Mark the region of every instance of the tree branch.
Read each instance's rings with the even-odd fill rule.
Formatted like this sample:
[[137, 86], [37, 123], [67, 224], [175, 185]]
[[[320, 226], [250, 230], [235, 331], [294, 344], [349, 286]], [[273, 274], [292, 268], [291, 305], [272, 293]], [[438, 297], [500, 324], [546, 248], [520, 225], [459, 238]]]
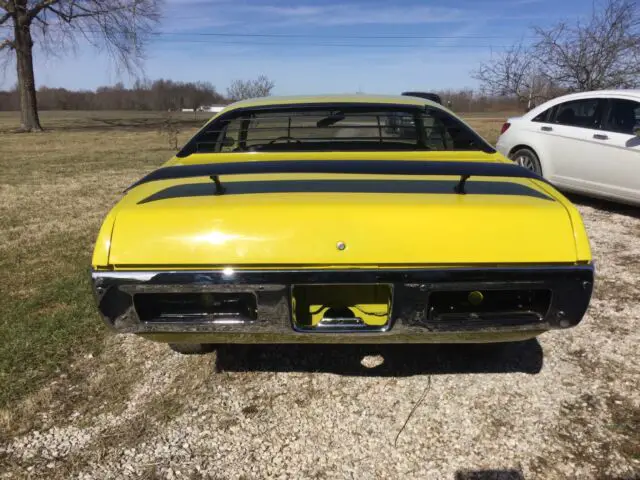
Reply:
[[4, 39], [6, 40], [0, 41], [0, 51], [1, 51], [8, 48], [9, 49], [11, 50], [15, 48], [13, 41], [8, 39]]
[[12, 13], [14, 12], [12, 4], [13, 3], [5, 0], [0, 0], [0, 8], [2, 8], [6, 11], [10, 13]]
[[2, 25], [8, 20], [11, 18], [12, 18], [12, 13], [7, 12], [2, 16], [0, 18], [0, 25]]
[[32, 8], [28, 11], [27, 15], [30, 20], [37, 16], [41, 12], [46, 9], [60, 2], [60, 0], [43, 0]]
[[[52, 8], [56, 4], [62, 0], [44, 0], [40, 10], [46, 9], [54, 13], [66, 23], [70, 23], [74, 20], [80, 18], [94, 18], [103, 15], [105, 16], [124, 11], [131, 11], [139, 1], [134, 0], [133, 5], [125, 4], [119, 6], [108, 5], [104, 7], [96, 5], [91, 8], [87, 8], [75, 0], [73, 0], [61, 6], [68, 10], [64, 12], [62, 8]], [[31, 10], [32, 11], [41, 6], [40, 5]]]
[[73, 13], [72, 6], [69, 13], [62, 12], [61, 10], [56, 9], [51, 6], [47, 6], [46, 9], [52, 12], [65, 22], [67, 23], [71, 23], [71, 21], [77, 18], [88, 17], [93, 17], [96, 15], [93, 13], [77, 14]]

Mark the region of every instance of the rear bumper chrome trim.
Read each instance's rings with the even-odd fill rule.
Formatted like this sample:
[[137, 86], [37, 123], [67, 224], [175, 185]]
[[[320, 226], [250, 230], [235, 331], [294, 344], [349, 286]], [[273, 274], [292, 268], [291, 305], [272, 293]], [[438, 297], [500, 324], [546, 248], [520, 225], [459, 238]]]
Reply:
[[[297, 342], [362, 342], [366, 338], [373, 342], [429, 342], [459, 334], [463, 337], [476, 334], [482, 337], [492, 333], [503, 334], [529, 332], [539, 333], [551, 329], [574, 327], [584, 316], [592, 293], [594, 270], [592, 265], [575, 266], [445, 268], [429, 269], [419, 268], [395, 269], [239, 270], [223, 269], [217, 270], [91, 271], [94, 293], [98, 308], [108, 326], [121, 333], [134, 333], [156, 338], [168, 335], [206, 335], [208, 341], [224, 343]], [[365, 331], [344, 326], [300, 331], [294, 328], [291, 309], [291, 287], [295, 285], [324, 284], [372, 284], [392, 284], [394, 293], [389, 326], [382, 331]], [[440, 291], [493, 290], [500, 289], [545, 289], [551, 292], [550, 306], [543, 315], [530, 315], [522, 321], [504, 321], [497, 317], [480, 319], [474, 314], [448, 322], [435, 322], [427, 312], [430, 293]], [[213, 321], [186, 316], [162, 321], [140, 321], [132, 298], [138, 293], [235, 293], [254, 293], [257, 297], [257, 319], [249, 322], [227, 322], [223, 317]]]

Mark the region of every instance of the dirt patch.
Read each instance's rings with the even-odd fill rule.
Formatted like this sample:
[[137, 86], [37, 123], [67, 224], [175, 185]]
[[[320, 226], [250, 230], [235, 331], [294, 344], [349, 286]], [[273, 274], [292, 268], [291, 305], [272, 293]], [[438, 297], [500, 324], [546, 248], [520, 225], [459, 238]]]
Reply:
[[629, 399], [620, 396], [614, 395], [607, 399], [607, 403], [611, 416], [611, 423], [609, 427], [618, 436], [619, 450], [631, 461], [636, 462], [640, 462], [640, 406], [629, 401]]
[[[622, 400], [615, 395], [603, 398], [586, 392], [574, 400], [562, 404], [562, 416], [554, 432], [556, 445], [560, 447], [561, 461], [551, 468], [559, 474], [568, 476], [573, 473], [583, 478], [629, 478], [639, 472], [633, 464], [638, 460], [638, 416], [638, 410], [630, 405], [627, 399]], [[562, 464], [579, 468], [572, 472]], [[629, 465], [622, 469], [618, 467], [625, 464]]]

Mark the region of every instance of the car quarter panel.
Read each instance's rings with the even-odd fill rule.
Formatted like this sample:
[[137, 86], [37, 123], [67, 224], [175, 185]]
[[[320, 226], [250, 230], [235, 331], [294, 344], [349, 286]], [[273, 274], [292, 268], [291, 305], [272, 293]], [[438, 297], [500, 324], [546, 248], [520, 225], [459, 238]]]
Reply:
[[521, 146], [528, 148], [534, 152], [538, 158], [542, 171], [543, 176], [553, 182], [555, 178], [556, 169], [554, 164], [551, 160], [549, 149], [549, 128], [553, 128], [551, 124], [547, 122], [534, 122], [524, 117], [515, 122], [512, 128], [507, 131], [504, 139], [500, 138], [498, 141], [498, 151], [505, 151], [507, 156]]

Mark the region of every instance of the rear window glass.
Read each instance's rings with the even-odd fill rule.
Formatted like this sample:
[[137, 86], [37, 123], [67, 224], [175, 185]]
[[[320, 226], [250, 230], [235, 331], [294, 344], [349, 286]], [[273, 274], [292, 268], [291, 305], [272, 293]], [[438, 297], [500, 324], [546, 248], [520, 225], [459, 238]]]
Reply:
[[295, 109], [246, 111], [214, 120], [185, 147], [183, 154], [196, 153], [261, 151], [268, 152], [303, 151], [350, 151], [411, 150], [486, 150], [491, 148], [480, 137], [453, 116], [439, 109], [415, 109], [411, 111], [369, 108], [342, 108], [336, 105], [336, 108], [316, 109]]
[[251, 116], [249, 121], [244, 125], [245, 119], [236, 119], [229, 122], [225, 134], [233, 138], [240, 138], [244, 133], [247, 147], [258, 145], [272, 145], [276, 143], [328, 142], [339, 143], [354, 141], [363, 142], [405, 142], [416, 141], [416, 125], [413, 117], [407, 114], [389, 114], [381, 112], [359, 113], [350, 114], [338, 111], [324, 111], [326, 112], [298, 113], [294, 114], [286, 113], [259, 114]]

